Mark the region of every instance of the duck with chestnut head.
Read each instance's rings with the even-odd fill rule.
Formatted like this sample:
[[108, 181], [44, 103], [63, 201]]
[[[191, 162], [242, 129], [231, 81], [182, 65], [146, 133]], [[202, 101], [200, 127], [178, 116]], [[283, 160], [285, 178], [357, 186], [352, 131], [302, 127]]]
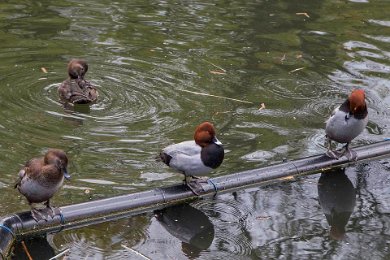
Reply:
[[[31, 212], [33, 218], [37, 221], [42, 219], [46, 220], [48, 216], [52, 217], [55, 215], [54, 211], [50, 206], [50, 200], [63, 184], [64, 178], [70, 179], [70, 176], [67, 171], [68, 158], [64, 151], [56, 149], [49, 149], [44, 157], [34, 158], [28, 161], [25, 165], [19, 172], [17, 180], [14, 187], [17, 188], [20, 193], [25, 196], [30, 206], [32, 207]], [[41, 203], [45, 203], [47, 211], [37, 209], [32, 206], [33, 203]]]
[[202, 189], [199, 184], [206, 179], [198, 177], [200, 176], [204, 176], [211, 172], [222, 164], [224, 157], [224, 149], [221, 142], [216, 137], [216, 132], [214, 126], [209, 122], [204, 122], [195, 128], [194, 140], [186, 141], [168, 146], [161, 151], [160, 157], [163, 162], [170, 167], [184, 174], [185, 178], [185, 182], [190, 189], [197, 195]]
[[[328, 150], [325, 154], [332, 158], [337, 159], [344, 155], [350, 160], [356, 159], [356, 152], [350, 149], [349, 146], [350, 142], [360, 134], [365, 128], [368, 122], [368, 115], [367, 106], [365, 100], [365, 92], [361, 89], [355, 89], [350, 95], [343, 104], [336, 108], [326, 122], [326, 128], [325, 130], [328, 143]], [[346, 143], [343, 151], [334, 151], [331, 149], [332, 141], [340, 143]]]
[[98, 97], [98, 92], [95, 86], [94, 86], [88, 81], [84, 79], [84, 77], [88, 70], [88, 65], [85, 60], [73, 59], [68, 63], [68, 72], [69, 78], [62, 82], [58, 89], [59, 96], [62, 102], [66, 103], [81, 104], [87, 104], [96, 102]]

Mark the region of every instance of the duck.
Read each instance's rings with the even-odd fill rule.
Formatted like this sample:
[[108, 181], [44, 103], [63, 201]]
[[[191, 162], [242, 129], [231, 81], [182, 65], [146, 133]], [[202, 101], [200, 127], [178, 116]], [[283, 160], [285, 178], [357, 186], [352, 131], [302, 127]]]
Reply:
[[[59, 190], [63, 183], [64, 179], [70, 179], [70, 176], [67, 170], [68, 158], [66, 154], [63, 150], [55, 149], [49, 149], [43, 157], [39, 157], [29, 160], [19, 172], [17, 180], [14, 186], [27, 200], [31, 208], [31, 215], [37, 222], [42, 219], [47, 220], [48, 216], [54, 217], [54, 210], [50, 205], [50, 200], [57, 191]], [[33, 207], [33, 203], [42, 203], [43, 201], [46, 206], [47, 212]]]
[[160, 157], [161, 161], [171, 168], [182, 173], [185, 177], [184, 182], [197, 196], [202, 191], [201, 184], [203, 182], [207, 182], [207, 175], [222, 164], [224, 157], [224, 149], [222, 143], [216, 138], [216, 131], [212, 123], [206, 121], [198, 125], [195, 130], [194, 136], [194, 140], [185, 141], [165, 147], [160, 153]]
[[[363, 89], [354, 89], [346, 100], [340, 106], [335, 109], [326, 122], [325, 132], [326, 132], [327, 147], [328, 149], [326, 153], [327, 156], [333, 159], [338, 159], [344, 155], [350, 160], [353, 160], [357, 158], [356, 152], [349, 148], [350, 142], [360, 134], [361, 134], [367, 125], [368, 121], [368, 112], [365, 97], [365, 93]], [[332, 141], [339, 143], [344, 143], [346, 144], [341, 152], [332, 150]]]
[[72, 59], [68, 64], [68, 73], [69, 77], [58, 87], [58, 93], [61, 101], [65, 103], [80, 104], [88, 104], [96, 102], [98, 97], [98, 92], [95, 86], [94, 86], [88, 81], [84, 79], [85, 75], [88, 70], [88, 65], [86, 61], [78, 59]]

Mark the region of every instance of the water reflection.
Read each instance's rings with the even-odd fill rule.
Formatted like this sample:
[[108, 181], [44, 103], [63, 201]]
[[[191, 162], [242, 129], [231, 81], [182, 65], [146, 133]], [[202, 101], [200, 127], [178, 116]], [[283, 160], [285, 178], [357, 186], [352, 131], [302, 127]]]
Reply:
[[70, 111], [74, 111], [80, 113], [89, 114], [91, 111], [90, 105], [86, 104], [78, 104], [72, 105], [68, 104], [64, 104], [64, 108]]
[[319, 201], [328, 223], [330, 227], [330, 236], [336, 240], [340, 240], [344, 238], [346, 232], [345, 227], [354, 209], [356, 201], [356, 192], [352, 183], [345, 173], [345, 168], [341, 168], [331, 171], [322, 173], [318, 183], [318, 189]]
[[[150, 226], [150, 216], [142, 215], [124, 219], [103, 223], [80, 229], [76, 232], [69, 230], [60, 232], [61, 236], [55, 235], [53, 238], [53, 246], [58, 253], [68, 248], [70, 249], [67, 254], [67, 258], [74, 259], [105, 259], [109, 256], [113, 256], [113, 259], [118, 259], [114, 257], [122, 256], [122, 259], [129, 259], [125, 257], [128, 252], [125, 253], [121, 245], [121, 243], [131, 248], [144, 242], [148, 236], [147, 228]], [[35, 258], [38, 259], [45, 259], [43, 258]]]
[[[24, 259], [22, 260], [29, 259], [49, 259], [56, 255], [54, 250], [47, 240], [46, 237], [37, 237], [37, 238], [20, 241], [17, 242], [14, 248], [12, 259], [16, 260], [17, 259]], [[27, 255], [26, 250], [27, 248], [28, 253], [30, 254], [31, 258]], [[26, 248], [22, 245], [23, 241]]]
[[214, 226], [206, 215], [201, 211], [187, 204], [183, 204], [163, 209], [155, 212], [158, 221], [170, 234], [182, 241], [182, 250], [185, 255], [191, 258], [199, 257], [200, 252], [209, 248], [214, 238]]

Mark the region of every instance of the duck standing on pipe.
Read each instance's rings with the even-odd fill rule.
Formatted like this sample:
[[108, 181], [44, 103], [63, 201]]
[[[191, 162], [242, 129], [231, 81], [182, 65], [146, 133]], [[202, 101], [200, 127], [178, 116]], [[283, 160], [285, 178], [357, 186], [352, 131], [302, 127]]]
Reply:
[[[25, 196], [31, 208], [31, 215], [37, 222], [42, 219], [46, 221], [48, 216], [54, 217], [55, 215], [54, 209], [50, 205], [50, 200], [55, 193], [59, 190], [63, 183], [64, 178], [70, 179], [70, 176], [67, 171], [68, 158], [64, 151], [56, 149], [50, 149], [45, 155], [44, 157], [34, 158], [30, 160], [25, 164], [24, 168], [19, 171], [19, 177], [16, 182], [14, 187], [17, 188], [20, 193]], [[33, 207], [32, 203], [42, 203], [43, 201], [47, 210], [41, 210]]]
[[186, 141], [168, 146], [161, 151], [160, 157], [163, 162], [170, 167], [179, 171], [185, 175], [185, 179], [184, 180], [188, 187], [197, 195], [203, 190], [200, 183], [207, 182], [207, 178], [197, 177], [206, 175], [221, 165], [224, 158], [224, 149], [221, 142], [216, 137], [216, 132], [214, 126], [209, 122], [204, 122], [195, 129], [194, 140]]
[[84, 77], [88, 70], [88, 64], [83, 60], [76, 59], [72, 59], [68, 65], [68, 72], [69, 78], [62, 82], [58, 89], [59, 96], [62, 102], [68, 103], [79, 104], [87, 104], [91, 103], [96, 102], [98, 97], [98, 93], [96, 87], [92, 85], [89, 81], [85, 80]]
[[[349, 143], [364, 130], [368, 122], [368, 115], [367, 106], [365, 100], [365, 92], [361, 89], [354, 90], [343, 104], [334, 110], [330, 117], [326, 122], [326, 136], [328, 144], [328, 150], [326, 154], [329, 158], [337, 159], [344, 155], [350, 160], [354, 160], [357, 156], [355, 151], [349, 149]], [[331, 144], [332, 140], [341, 143], [347, 143], [344, 147], [344, 151], [333, 151], [331, 148]]]

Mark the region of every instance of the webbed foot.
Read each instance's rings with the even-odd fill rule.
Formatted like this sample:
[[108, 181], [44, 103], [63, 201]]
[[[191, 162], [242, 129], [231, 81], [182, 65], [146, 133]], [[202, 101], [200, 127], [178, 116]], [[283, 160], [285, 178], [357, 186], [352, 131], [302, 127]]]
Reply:
[[37, 222], [44, 220], [45, 222], [49, 220], [49, 217], [53, 218], [53, 212], [47, 208], [40, 209], [34, 208], [32, 208], [31, 211], [31, 215], [33, 219]]
[[324, 154], [330, 158], [338, 160], [343, 154], [339, 153], [340, 152], [334, 151], [329, 149], [328, 151]]
[[352, 150], [353, 149], [346, 148], [346, 149], [344, 153], [344, 154], [348, 159], [350, 161], [357, 160], [357, 155], [356, 151]]
[[356, 162], [357, 158], [357, 153], [353, 150], [349, 148], [349, 143], [347, 143], [344, 147], [342, 154], [343, 155], [345, 155], [349, 161], [353, 161], [355, 160]]
[[38, 222], [42, 220], [47, 221], [51, 218], [52, 219], [57, 215], [58, 215], [60, 211], [58, 210], [60, 209], [52, 207], [50, 206], [50, 202], [49, 200], [45, 202], [44, 205], [46, 205], [46, 208], [39, 209], [37, 208], [32, 208], [31, 211], [31, 215], [35, 221], [36, 220]]
[[191, 191], [196, 195], [198, 196], [205, 191], [202, 186], [202, 184], [208, 183], [207, 182], [209, 178], [207, 177], [192, 177], [189, 181], [186, 177], [186, 184]]

